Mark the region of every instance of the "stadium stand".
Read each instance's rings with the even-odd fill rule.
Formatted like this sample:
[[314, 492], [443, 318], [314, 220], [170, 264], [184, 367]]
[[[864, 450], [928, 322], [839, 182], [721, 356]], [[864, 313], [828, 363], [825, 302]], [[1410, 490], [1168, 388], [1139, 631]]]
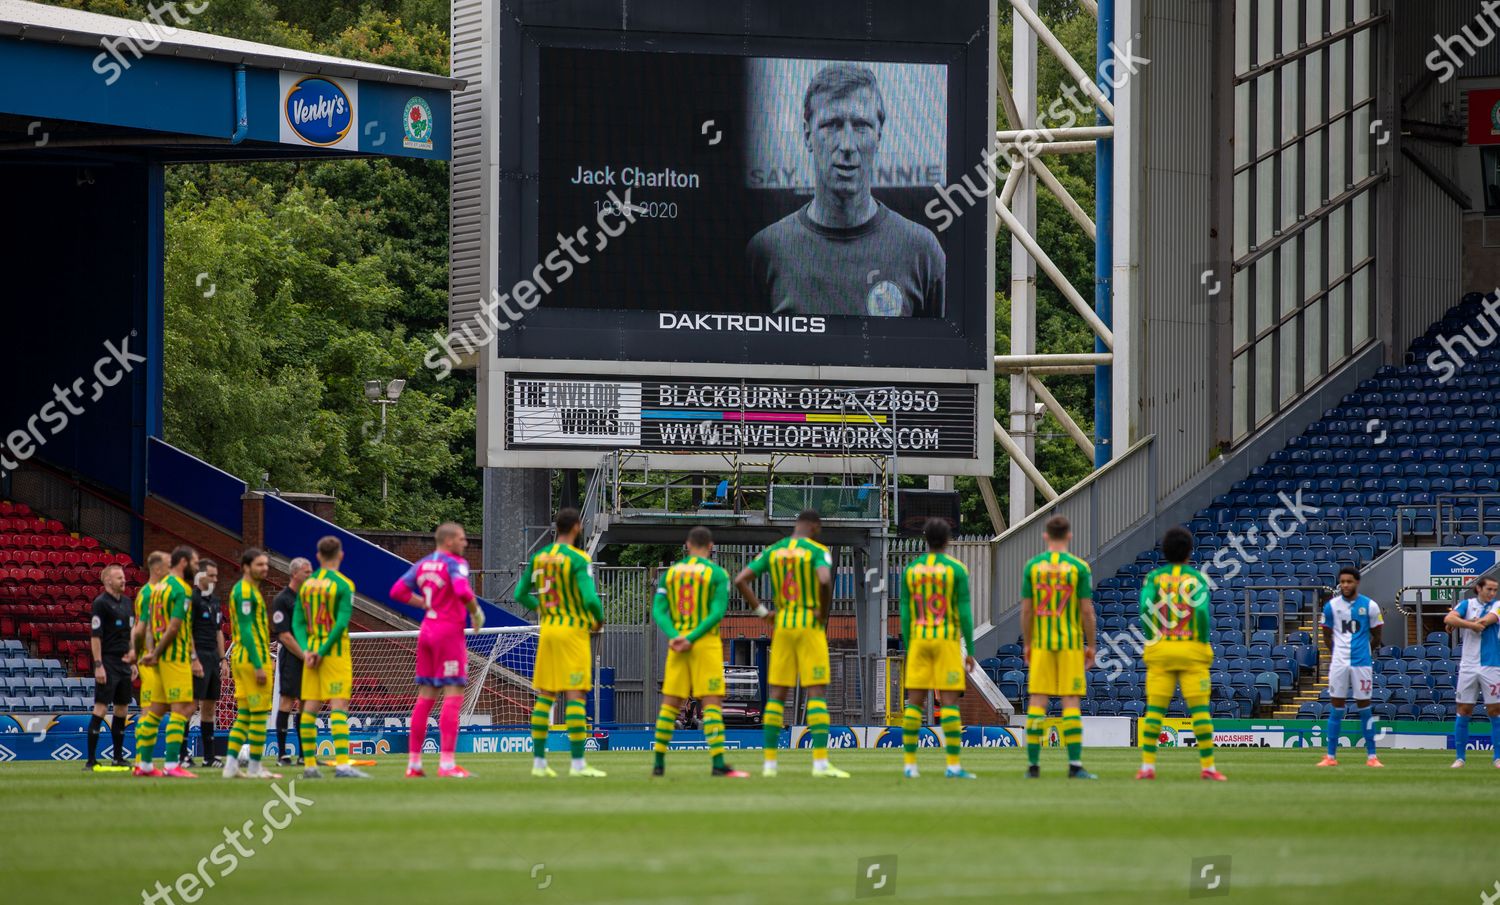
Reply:
[[[0, 503], [0, 639], [0, 674], [0, 698], [21, 697], [24, 711], [76, 709], [92, 706], [91, 657], [89, 650], [90, 609], [93, 598], [99, 593], [98, 570], [114, 562], [125, 567], [128, 594], [133, 595], [145, 576], [131, 565], [129, 555], [105, 550], [95, 538], [69, 533], [59, 521], [35, 516], [25, 504], [4, 501]], [[84, 678], [66, 679], [69, 670]]]
[[[1327, 661], [1316, 624], [1321, 605], [1334, 591], [1338, 569], [1346, 565], [1361, 567], [1400, 542], [1485, 547], [1500, 545], [1500, 449], [1474, 441], [1500, 431], [1500, 348], [1482, 348], [1445, 380], [1429, 362], [1443, 336], [1458, 336], [1478, 318], [1485, 296], [1470, 294], [1412, 343], [1402, 366], [1386, 366], [1209, 507], [1198, 512], [1188, 525], [1196, 540], [1194, 564], [1227, 586], [1212, 591], [1215, 630], [1212, 709], [1215, 717], [1325, 718], [1331, 705], [1319, 665]], [[1447, 632], [1432, 632], [1421, 645], [1383, 648], [1375, 676], [1374, 711], [1384, 719], [1446, 720], [1454, 717], [1455, 652]], [[1124, 636], [1136, 621], [1141, 577], [1161, 562], [1160, 552], [1151, 549], [1109, 577], [1094, 576], [1101, 654], [1121, 659], [1104, 639]], [[1092, 670], [1082, 712], [1097, 715], [1142, 715], [1145, 669], [1136, 649], [1122, 642], [1123, 670]], [[1013, 701], [1024, 691], [1026, 674], [1019, 645], [1005, 645], [982, 664]], [[1267, 517], [1300, 494], [1300, 501], [1319, 510], [1294, 533], [1272, 540]], [[1223, 549], [1223, 562], [1240, 562], [1240, 572], [1227, 582], [1228, 570], [1206, 568]], [[1231, 535], [1258, 561], [1242, 563], [1232, 547]], [[1391, 601], [1380, 601], [1388, 621], [1397, 615]], [[1187, 716], [1179, 696], [1168, 715]]]

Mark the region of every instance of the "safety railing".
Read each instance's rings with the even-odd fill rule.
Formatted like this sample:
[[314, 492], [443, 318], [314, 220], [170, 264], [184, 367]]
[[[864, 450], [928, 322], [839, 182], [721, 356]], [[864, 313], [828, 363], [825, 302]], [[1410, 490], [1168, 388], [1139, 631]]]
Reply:
[[1157, 500], [1154, 435], [1143, 439], [1105, 466], [1097, 470], [1051, 503], [1015, 524], [995, 539], [992, 549], [992, 581], [987, 601], [975, 601], [975, 625], [994, 624], [1019, 605], [1019, 590], [1024, 564], [1043, 549], [1042, 526], [1054, 513], [1067, 516], [1073, 531], [1072, 551], [1087, 561], [1109, 541], [1154, 514]]

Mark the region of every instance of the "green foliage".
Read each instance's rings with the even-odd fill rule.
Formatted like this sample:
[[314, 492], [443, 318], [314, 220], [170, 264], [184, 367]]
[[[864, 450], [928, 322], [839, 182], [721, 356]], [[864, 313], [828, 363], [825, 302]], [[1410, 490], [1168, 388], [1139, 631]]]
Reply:
[[[478, 524], [482, 494], [475, 454], [475, 391], [473, 375], [462, 371], [440, 382], [421, 364], [432, 333], [446, 323], [449, 168], [442, 161], [336, 160], [172, 167], [168, 172], [166, 292], [165, 439], [259, 487], [263, 478], [279, 490], [334, 493], [341, 522], [352, 527], [425, 530], [448, 517]], [[356, 6], [313, 0], [214, 0], [185, 25], [158, 11], [167, 25], [430, 72], [448, 72], [447, 0], [368, 0]], [[364, 381], [399, 378], [411, 381], [381, 430], [379, 409], [365, 400]], [[57, 5], [137, 19], [152, 16], [152, 5], [138, 0], [61, 0]], [[389, 479], [389, 498], [382, 501], [382, 477]]]
[[[1043, 190], [1038, 197], [1036, 239], [1069, 281], [1092, 303], [1094, 244], [1050, 192]], [[1069, 302], [1044, 274], [1037, 272], [1036, 351], [1040, 353], [1094, 352], [1094, 335]], [[1095, 117], [1065, 68], [1040, 44], [1037, 71], [1039, 125], [1057, 127], [1092, 125]], [[1036, 460], [1041, 471], [1058, 493], [1070, 488], [1093, 471], [1093, 464], [1050, 413], [1035, 420]], [[1039, 13], [1081, 66], [1090, 71], [1095, 57], [1096, 22], [1072, 0], [1043, 0]], [[1082, 208], [1092, 216], [1094, 203], [1094, 155], [1090, 154], [1048, 155], [1043, 161]], [[1092, 375], [1047, 376], [1044, 383], [1085, 433], [1092, 434], [1094, 399]], [[1010, 301], [1008, 292], [1011, 269], [1010, 236], [1002, 229], [996, 244], [996, 352], [1004, 355], [1010, 350]], [[994, 531], [974, 479], [958, 480], [965, 531]], [[1009, 8], [1002, 4], [998, 42], [999, 64], [1009, 75], [1013, 32]], [[996, 443], [994, 485], [1003, 512], [1008, 508], [1009, 458]], [[1002, 425], [1010, 425], [1009, 376], [997, 375], [995, 415]], [[1014, 128], [997, 102], [1000, 129]]]

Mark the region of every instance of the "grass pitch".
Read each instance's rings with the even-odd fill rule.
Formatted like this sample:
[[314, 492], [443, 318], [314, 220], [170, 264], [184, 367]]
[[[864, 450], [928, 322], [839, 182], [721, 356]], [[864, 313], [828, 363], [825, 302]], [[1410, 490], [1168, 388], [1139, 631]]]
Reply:
[[[205, 774], [195, 782], [84, 774], [77, 763], [0, 765], [0, 899], [8, 903], [416, 903], [734, 903], [1059, 901], [1153, 903], [1219, 895], [1243, 903], [1473, 902], [1500, 879], [1500, 867], [1488, 853], [1500, 790], [1500, 773], [1478, 752], [1465, 770], [1448, 770], [1451, 752], [1389, 751], [1384, 770], [1367, 769], [1353, 751], [1336, 770], [1314, 768], [1318, 753], [1305, 750], [1229, 750], [1218, 759], [1230, 783], [1201, 782], [1192, 750], [1163, 751], [1156, 782], [1133, 782], [1137, 751], [1085, 751], [1099, 782], [1067, 781], [1060, 751], [1045, 751], [1041, 781], [1023, 779], [1024, 753], [1013, 749], [965, 749], [965, 765], [982, 777], [970, 783], [943, 779], [941, 752], [923, 749], [921, 780], [901, 779], [899, 750], [835, 751], [834, 762], [855, 774], [848, 781], [812, 780], [808, 751], [782, 751], [780, 778], [759, 777], [759, 751], [731, 752], [733, 762], [757, 775], [738, 781], [710, 779], [705, 751], [672, 752], [665, 779], [649, 778], [649, 753], [597, 753], [590, 762], [611, 773], [605, 780], [532, 780], [527, 757], [503, 755], [465, 759], [477, 780], [406, 780], [401, 758], [386, 758], [365, 782], [303, 781], [290, 769], [278, 786], [311, 803], [287, 820], [271, 785]], [[1217, 889], [1189, 894], [1194, 860], [1207, 858], [1223, 876]], [[225, 841], [224, 833], [251, 825], [243, 857]], [[171, 897], [152, 897], [159, 881]]]

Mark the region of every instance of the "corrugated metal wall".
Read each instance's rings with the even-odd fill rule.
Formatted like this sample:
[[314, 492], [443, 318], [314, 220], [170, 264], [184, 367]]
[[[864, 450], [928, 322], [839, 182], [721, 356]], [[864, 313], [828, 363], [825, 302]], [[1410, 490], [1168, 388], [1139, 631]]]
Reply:
[[[1395, 292], [1394, 355], [1403, 354], [1410, 342], [1456, 303], [1466, 289], [1462, 284], [1462, 213], [1452, 199], [1408, 161], [1398, 156], [1394, 183], [1397, 194], [1396, 245], [1398, 264]], [[1435, 35], [1451, 36], [1472, 23], [1480, 4], [1466, 0], [1443, 0], [1416, 3], [1400, 0], [1394, 4], [1397, 70], [1396, 95], [1404, 97], [1432, 75], [1424, 60], [1436, 49]], [[1493, 58], [1489, 73], [1500, 60], [1500, 42], [1494, 42], [1476, 59], [1466, 62], [1458, 77], [1441, 83], [1434, 79], [1407, 104], [1404, 118], [1439, 124], [1461, 114], [1460, 78], [1485, 74], [1485, 59]], [[1445, 174], [1457, 180], [1456, 149], [1438, 143], [1415, 140], [1408, 136], [1401, 140]]]
[[1144, 52], [1153, 62], [1142, 70], [1144, 106], [1139, 119], [1143, 177], [1140, 227], [1144, 233], [1140, 301], [1141, 412], [1137, 437], [1156, 434], [1157, 489], [1162, 498], [1185, 483], [1209, 463], [1213, 444], [1211, 409], [1211, 318], [1214, 301], [1200, 281], [1200, 274], [1215, 267], [1210, 260], [1210, 97], [1213, 46], [1209, 4], [1192, 0], [1155, 0], [1145, 7], [1142, 33], [1151, 37]]
[[453, 94], [453, 161], [450, 171], [450, 327], [474, 320], [485, 300], [484, 269], [484, 220], [489, 208], [483, 195], [488, 184], [484, 178], [482, 144], [486, 139], [485, 110], [493, 111], [493, 103], [485, 104], [493, 91], [486, 78], [489, 47], [484, 35], [487, 24], [484, 0], [454, 0], [452, 7], [452, 75], [467, 80], [467, 88]]

